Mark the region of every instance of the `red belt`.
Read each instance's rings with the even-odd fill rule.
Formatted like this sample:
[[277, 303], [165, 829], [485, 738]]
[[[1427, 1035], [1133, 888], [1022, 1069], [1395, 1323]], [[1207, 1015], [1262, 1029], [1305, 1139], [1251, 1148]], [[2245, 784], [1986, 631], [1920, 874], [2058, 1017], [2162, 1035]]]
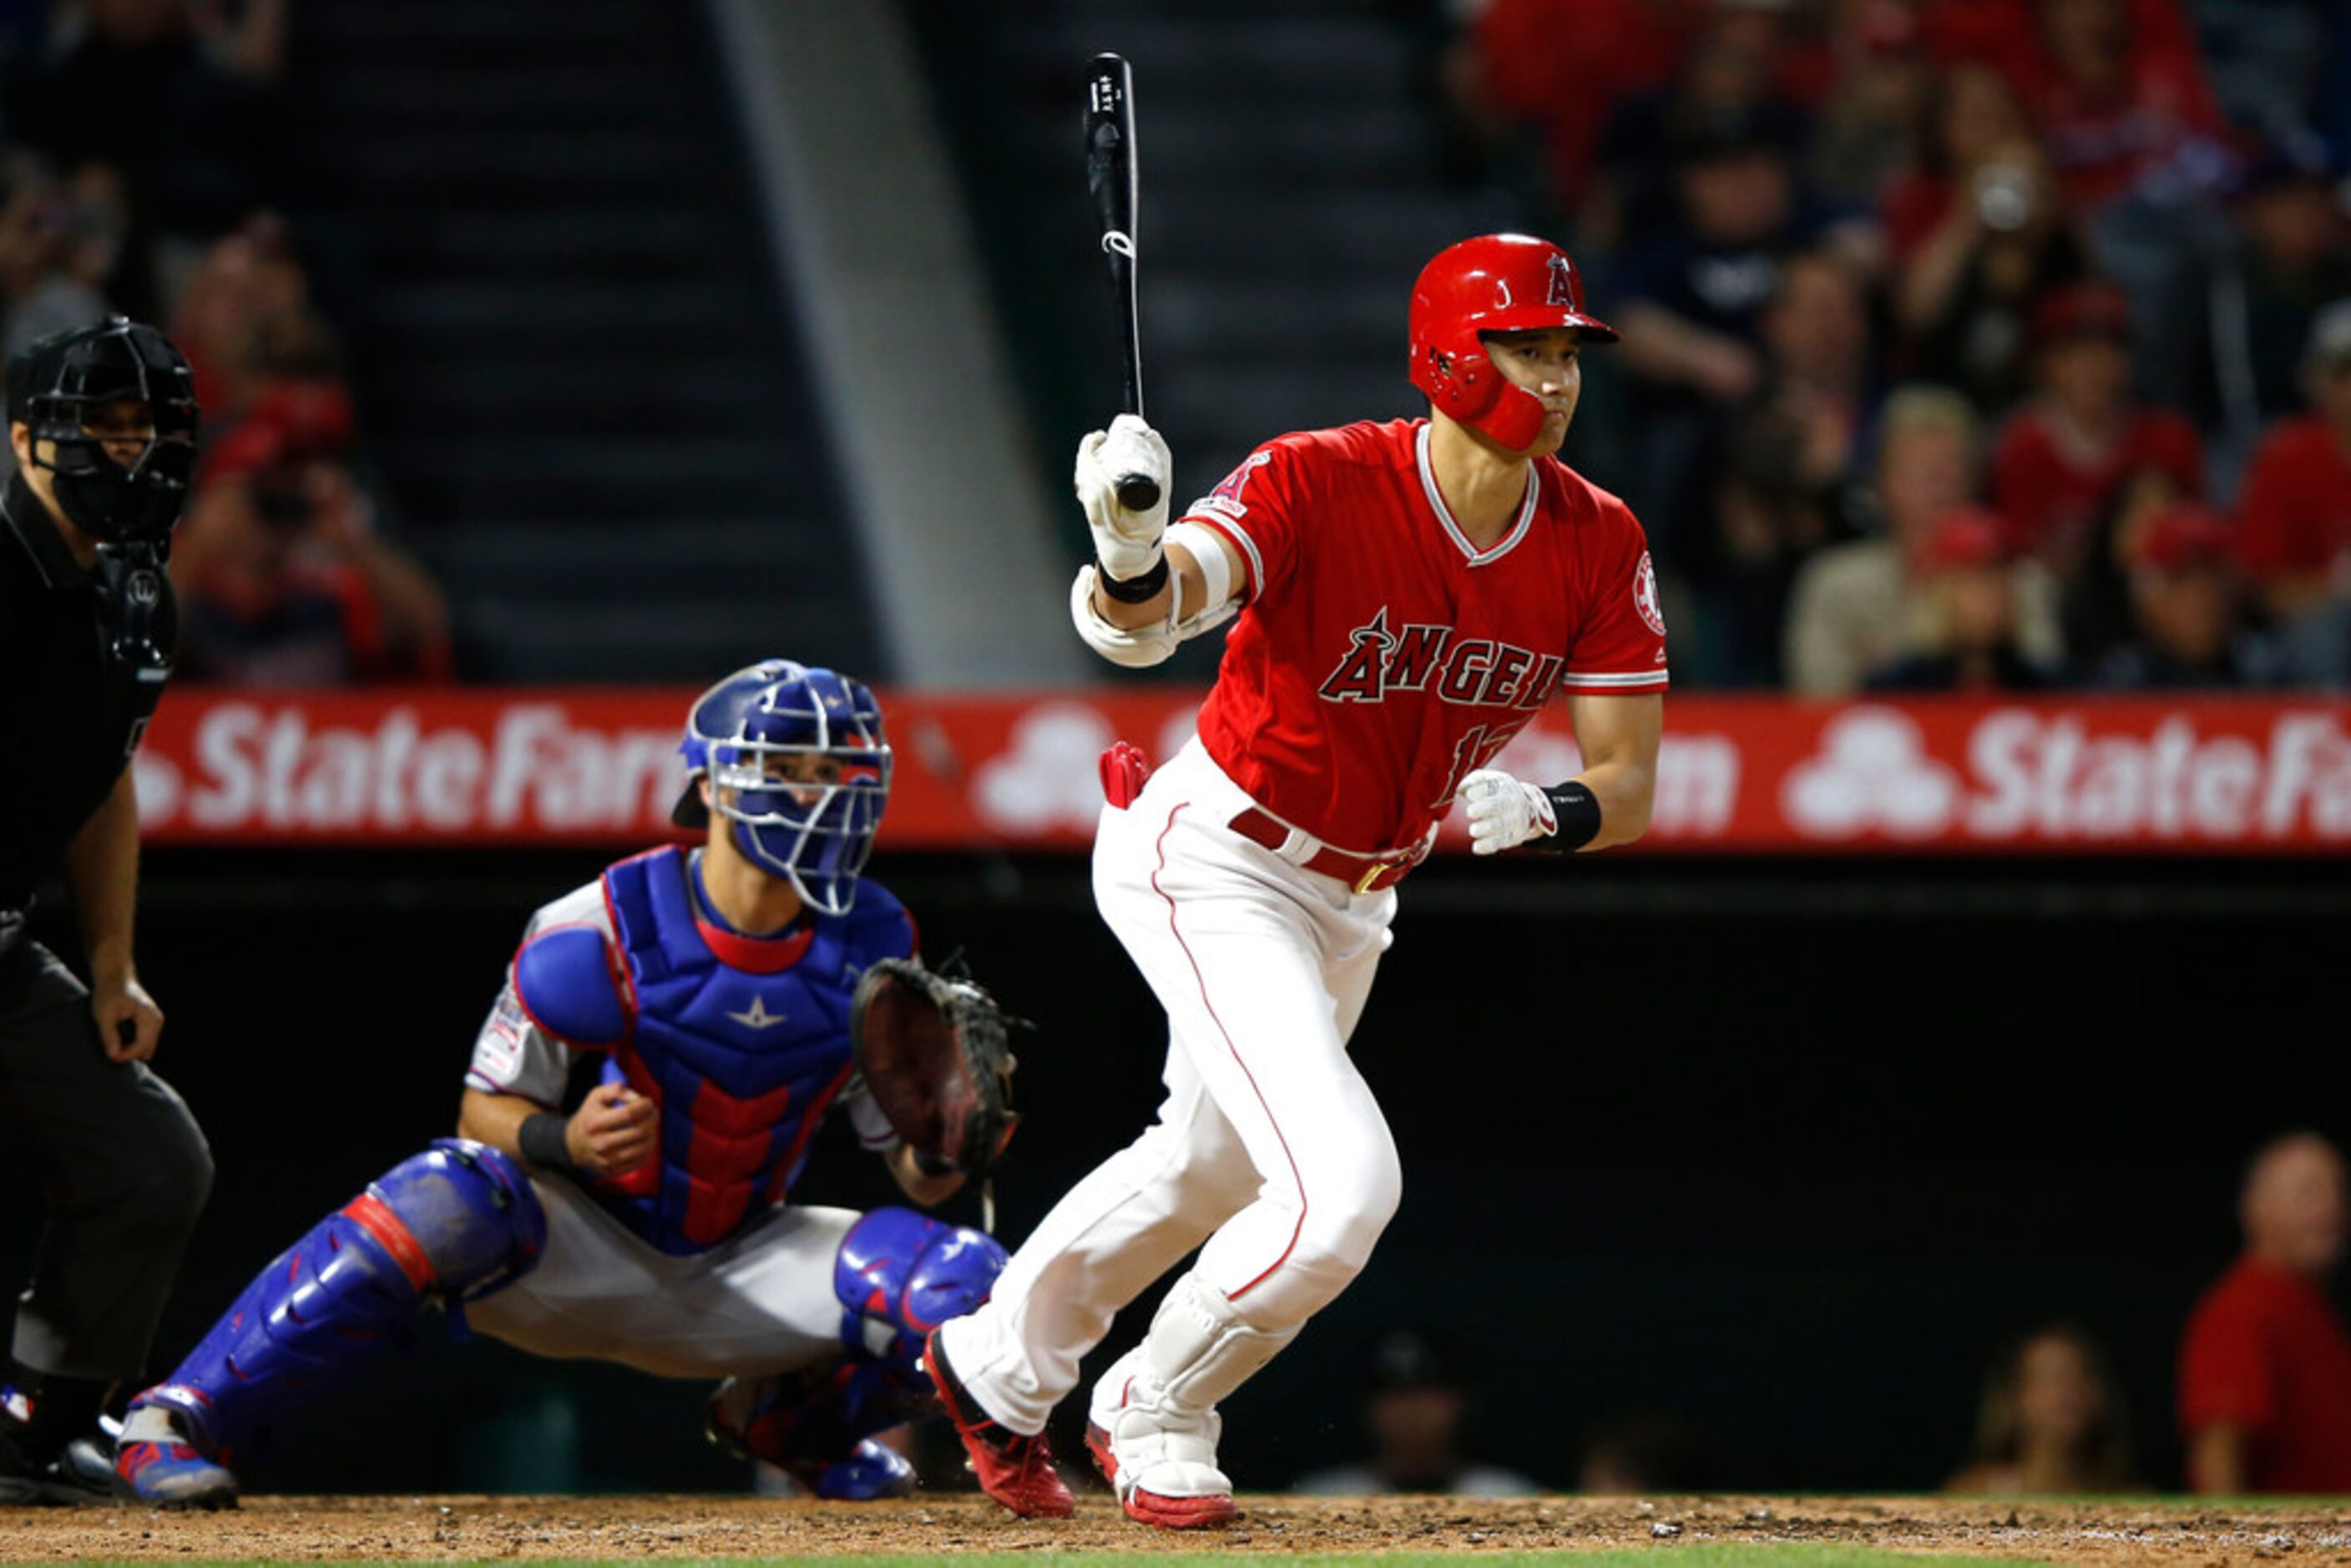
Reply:
[[[1323, 845], [1301, 863], [1304, 869], [1339, 880], [1359, 894], [1383, 890], [1401, 881], [1426, 853], [1426, 841], [1411, 849], [1394, 851], [1376, 855], [1363, 855]], [[1251, 806], [1231, 819], [1227, 826], [1238, 836], [1278, 852], [1290, 839], [1290, 830], [1263, 810]]]

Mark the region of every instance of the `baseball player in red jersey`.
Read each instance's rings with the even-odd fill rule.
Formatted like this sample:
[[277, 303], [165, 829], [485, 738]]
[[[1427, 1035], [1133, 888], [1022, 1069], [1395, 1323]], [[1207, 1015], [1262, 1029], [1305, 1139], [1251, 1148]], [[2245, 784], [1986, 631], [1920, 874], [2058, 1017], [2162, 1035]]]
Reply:
[[[1453, 800], [1466, 802], [1475, 851], [1595, 849], [1636, 839], [1648, 820], [1667, 680], [1664, 626], [1643, 531], [1626, 507], [1555, 459], [1580, 392], [1580, 350], [1616, 335], [1584, 311], [1579, 277], [1565, 253], [1541, 239], [1503, 234], [1462, 241], [1427, 264], [1412, 297], [1410, 378], [1432, 402], [1430, 417], [1285, 435], [1261, 447], [1176, 523], [1120, 506], [1117, 481], [1140, 473], [1167, 486], [1169, 454], [1157, 434], [1131, 415], [1081, 443], [1075, 479], [1099, 551], [1074, 583], [1071, 610], [1081, 637], [1114, 664], [1143, 666], [1237, 615], [1196, 739], [1143, 784], [1139, 758], [1108, 756], [1093, 875], [1099, 906], [1168, 1013], [1167, 1096], [1153, 1126], [1070, 1191], [1014, 1255], [987, 1305], [932, 1335], [925, 1362], [987, 1492], [1018, 1514], [1064, 1515], [1073, 1507], [1040, 1433], [1117, 1311], [1196, 1247], [1196, 1265], [1172, 1284], [1144, 1340], [1093, 1387], [1087, 1444], [1132, 1518], [1169, 1528], [1219, 1524], [1233, 1517], [1232, 1484], [1217, 1464], [1220, 1405], [1357, 1275], [1400, 1199], [1400, 1162], [1379, 1106], [1346, 1051], [1397, 907], [1395, 886], [1424, 856]], [[1548, 789], [1487, 766], [1556, 691], [1564, 691], [1585, 768]]]

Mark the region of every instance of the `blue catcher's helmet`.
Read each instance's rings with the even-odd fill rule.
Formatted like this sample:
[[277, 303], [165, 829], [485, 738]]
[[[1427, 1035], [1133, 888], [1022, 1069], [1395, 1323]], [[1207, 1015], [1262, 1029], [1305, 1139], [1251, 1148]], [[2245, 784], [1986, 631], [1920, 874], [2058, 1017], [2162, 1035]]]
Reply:
[[707, 775], [716, 809], [732, 823], [732, 841], [746, 857], [772, 874], [788, 879], [806, 904], [828, 915], [847, 913], [885, 807], [893, 767], [878, 702], [864, 684], [831, 670], [773, 658], [736, 672], [705, 691], [692, 706], [680, 749], [689, 768], [688, 787], [672, 813], [680, 827], [703, 827], [710, 821], [695, 783]]

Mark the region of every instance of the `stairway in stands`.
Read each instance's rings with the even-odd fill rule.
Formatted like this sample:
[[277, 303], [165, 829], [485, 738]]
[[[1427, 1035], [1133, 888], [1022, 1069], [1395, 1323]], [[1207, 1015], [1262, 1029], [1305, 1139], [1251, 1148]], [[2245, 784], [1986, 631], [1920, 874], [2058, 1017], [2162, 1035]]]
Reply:
[[1179, 504], [1209, 488], [1257, 443], [1287, 430], [1423, 411], [1405, 380], [1405, 306], [1418, 267], [1442, 245], [1499, 224], [1502, 216], [1440, 178], [1437, 127], [1423, 91], [1428, 40], [1404, 6], [1364, 0], [1196, 0], [1146, 7], [1127, 0], [905, 0], [922, 28], [934, 82], [954, 126], [1001, 288], [1030, 342], [1053, 342], [1072, 369], [1029, 371], [1048, 455], [1064, 455], [1079, 432], [1115, 413], [1118, 376], [1107, 287], [1095, 251], [1080, 151], [1080, 80], [1090, 56], [1105, 48], [1127, 55], [1134, 70], [1143, 193], [1140, 234], [1146, 406], [1176, 451]]
[[784, 308], [726, 85], [700, 5], [673, 0], [308, 0], [293, 10], [297, 92], [308, 169], [297, 217], [327, 257], [322, 283], [348, 335], [366, 435], [414, 548], [452, 591], [466, 674], [503, 681], [705, 682], [730, 666], [775, 651], [876, 674], [876, 641], [799, 346]]

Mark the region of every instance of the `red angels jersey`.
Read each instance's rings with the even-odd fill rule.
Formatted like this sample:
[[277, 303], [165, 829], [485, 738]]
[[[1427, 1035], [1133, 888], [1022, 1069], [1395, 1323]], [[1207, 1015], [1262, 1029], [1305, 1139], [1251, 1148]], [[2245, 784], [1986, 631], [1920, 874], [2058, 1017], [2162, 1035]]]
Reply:
[[1282, 436], [1259, 449], [1185, 517], [1227, 538], [1249, 565], [1249, 597], [1228, 635], [1217, 682], [1198, 717], [1201, 741], [1224, 772], [1270, 813], [1339, 848], [1367, 853], [1411, 846], [1449, 806], [1462, 777], [1491, 761], [1557, 690], [1618, 695], [1660, 693], [1667, 687], [1666, 630], [1644, 532], [1627, 507], [1554, 459], [1537, 460], [1526, 500], [1511, 527], [1487, 549], [1476, 550], [1446, 508], [1429, 465], [1426, 420], [1368, 423]]

